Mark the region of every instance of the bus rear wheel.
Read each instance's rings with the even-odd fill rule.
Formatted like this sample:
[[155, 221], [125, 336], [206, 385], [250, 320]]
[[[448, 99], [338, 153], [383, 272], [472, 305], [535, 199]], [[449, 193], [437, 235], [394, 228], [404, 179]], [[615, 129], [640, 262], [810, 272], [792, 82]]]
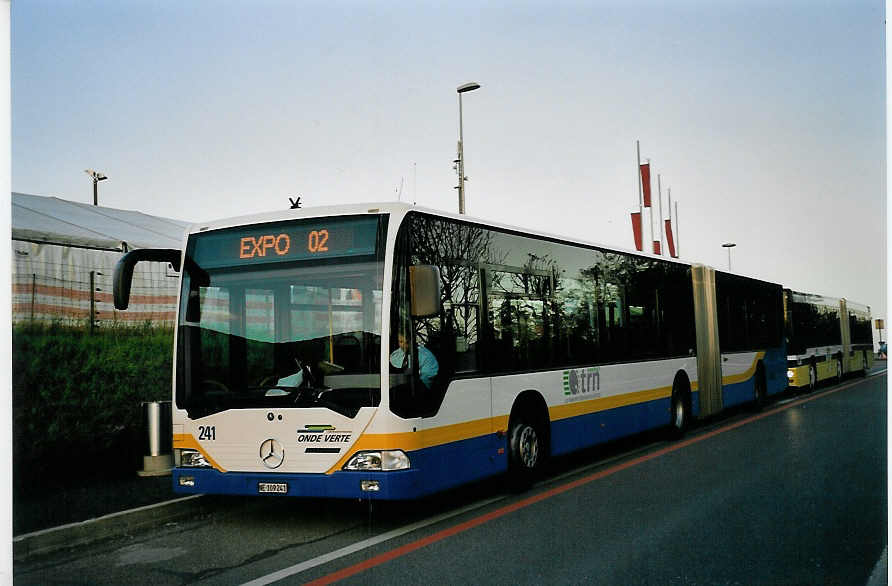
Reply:
[[754, 409], [757, 411], [761, 411], [765, 406], [767, 402], [767, 395], [764, 371], [760, 363], [757, 370], [754, 382]]
[[535, 424], [520, 417], [510, 425], [508, 437], [510, 482], [513, 488], [522, 489], [528, 487], [534, 480], [540, 468], [543, 457], [543, 437], [541, 432]]
[[689, 394], [683, 384], [679, 384], [678, 380], [673, 386], [672, 396], [670, 406], [670, 422], [669, 433], [672, 438], [678, 439], [684, 436], [690, 424], [691, 411]]

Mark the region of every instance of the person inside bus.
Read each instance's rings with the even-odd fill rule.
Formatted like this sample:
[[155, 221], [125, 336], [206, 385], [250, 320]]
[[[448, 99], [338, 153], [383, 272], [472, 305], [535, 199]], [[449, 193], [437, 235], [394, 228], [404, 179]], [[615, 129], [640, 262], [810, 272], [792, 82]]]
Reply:
[[[418, 345], [419, 376], [425, 387], [431, 388], [433, 381], [439, 370], [439, 365], [437, 360], [433, 353], [424, 346]], [[399, 347], [392, 352], [390, 356], [391, 365], [395, 368], [400, 369], [404, 372], [410, 372], [411, 364], [411, 351], [405, 334], [401, 332], [398, 336], [398, 343]]]

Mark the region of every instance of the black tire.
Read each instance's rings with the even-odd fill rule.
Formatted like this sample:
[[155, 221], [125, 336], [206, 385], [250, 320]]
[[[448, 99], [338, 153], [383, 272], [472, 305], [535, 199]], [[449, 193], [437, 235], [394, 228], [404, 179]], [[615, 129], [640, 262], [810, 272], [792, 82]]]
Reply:
[[541, 469], [544, 458], [544, 436], [540, 426], [530, 420], [531, 418], [521, 416], [512, 421], [509, 427], [508, 438], [508, 453], [509, 481], [512, 488], [519, 489], [528, 488], [536, 478]]
[[761, 411], [765, 406], [767, 402], [767, 388], [765, 378], [764, 370], [760, 362], [757, 368], [754, 380], [754, 409], [757, 411]]
[[809, 382], [807, 388], [807, 392], [811, 393], [816, 389], [818, 381], [817, 376], [817, 372], [815, 364], [811, 364], [809, 367]]
[[690, 394], [683, 384], [678, 379], [673, 386], [673, 390], [670, 405], [670, 411], [669, 434], [672, 439], [679, 439], [683, 437], [690, 426], [691, 418], [691, 407]]

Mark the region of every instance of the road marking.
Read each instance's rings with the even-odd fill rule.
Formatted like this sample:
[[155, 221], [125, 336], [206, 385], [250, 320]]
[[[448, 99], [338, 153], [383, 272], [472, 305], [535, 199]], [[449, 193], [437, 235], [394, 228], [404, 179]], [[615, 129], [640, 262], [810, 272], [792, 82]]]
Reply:
[[424, 520], [366, 539], [300, 563], [269, 574], [243, 584], [243, 586], [263, 586], [352, 554], [403, 535], [472, 511], [492, 504], [506, 498], [506, 496], [500, 496], [491, 498]]
[[[632, 459], [606, 468], [563, 485], [555, 487], [417, 540], [319, 578], [308, 583], [314, 586], [328, 584], [344, 579], [442, 540], [539, 502], [654, 459], [797, 406], [819, 399], [852, 387], [865, 379], [861, 379], [798, 399], [792, 400], [765, 412], [740, 420]], [[272, 583], [409, 533], [500, 501], [508, 497], [500, 496], [400, 528], [356, 543], [269, 574], [244, 584], [244, 586], [260, 586]], [[868, 377], [873, 378], [887, 371], [883, 370]]]

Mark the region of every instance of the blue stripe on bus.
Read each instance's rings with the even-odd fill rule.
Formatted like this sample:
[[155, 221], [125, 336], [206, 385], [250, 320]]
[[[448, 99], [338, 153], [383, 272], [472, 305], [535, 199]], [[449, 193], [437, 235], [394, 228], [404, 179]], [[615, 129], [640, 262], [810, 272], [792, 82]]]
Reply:
[[[322, 474], [295, 474], [281, 473], [277, 474], [232, 472], [222, 473], [212, 468], [174, 468], [172, 475], [173, 489], [176, 494], [212, 494], [259, 495], [259, 483], [287, 483], [287, 492], [284, 496], [344, 498], [403, 499], [413, 498], [421, 494], [420, 485], [422, 478], [419, 470], [380, 472], [337, 472], [330, 475]], [[360, 487], [361, 480], [378, 480], [380, 489], [378, 492], [363, 492]], [[185, 476], [194, 478], [194, 486], [188, 487], [180, 485], [180, 478]]]
[[753, 401], [755, 394], [754, 382], [755, 378], [754, 376], [746, 380], [736, 383], [727, 385], [723, 385], [722, 394], [723, 407], [725, 408]]
[[568, 453], [576, 450], [670, 424], [670, 397], [657, 400], [625, 406], [603, 411], [555, 421], [551, 425], [552, 454], [557, 455]]

